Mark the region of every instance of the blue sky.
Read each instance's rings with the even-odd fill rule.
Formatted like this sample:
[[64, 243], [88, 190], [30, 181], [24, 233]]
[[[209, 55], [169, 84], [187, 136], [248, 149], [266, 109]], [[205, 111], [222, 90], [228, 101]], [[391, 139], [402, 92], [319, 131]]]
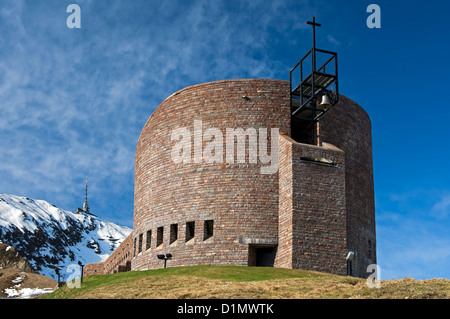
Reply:
[[[218, 0], [112, 1], [90, 0], [0, 0], [0, 192], [46, 200], [66, 210], [74, 210], [82, 205], [84, 198], [84, 171], [89, 167], [89, 201], [92, 212], [107, 220], [132, 227], [135, 147], [141, 130], [154, 109], [170, 94], [189, 85], [210, 81], [235, 78], [262, 78], [289, 79], [289, 69], [311, 48], [311, 29], [304, 23], [314, 15], [323, 26], [317, 30], [317, 46], [339, 53], [340, 92], [363, 106], [372, 120], [378, 256], [382, 279], [450, 277], [450, 225], [449, 142], [450, 91], [448, 87], [449, 58], [450, 4], [446, 1], [378, 1], [344, 0], [340, 1], [310, 0]], [[368, 29], [366, 7], [373, 2], [381, 7], [381, 29]], [[81, 7], [81, 29], [68, 29], [66, 8], [73, 2]]]

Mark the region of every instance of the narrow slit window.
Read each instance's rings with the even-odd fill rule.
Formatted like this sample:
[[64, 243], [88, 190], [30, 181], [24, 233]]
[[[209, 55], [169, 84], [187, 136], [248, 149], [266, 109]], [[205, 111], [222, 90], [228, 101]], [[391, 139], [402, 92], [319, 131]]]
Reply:
[[376, 258], [376, 245], [374, 241], [372, 247], [373, 248], [372, 253], [372, 258], [375, 262]]
[[139, 236], [138, 251], [138, 253], [142, 252], [143, 236], [142, 232]]
[[170, 227], [170, 244], [174, 243], [178, 238], [178, 224], [171, 224]]
[[352, 262], [350, 261], [348, 261], [347, 264], [347, 274], [348, 276], [352, 276], [353, 274], [352, 266]]
[[206, 220], [204, 223], [204, 236], [203, 240], [206, 240], [212, 237], [214, 233], [214, 221], [212, 220]]
[[158, 247], [162, 245], [163, 244], [164, 228], [162, 227], [158, 227], [157, 230], [157, 241], [156, 246]]
[[185, 241], [187, 242], [192, 239], [194, 238], [195, 234], [195, 222], [193, 221], [191, 222], [187, 222], [186, 225], [186, 239]]
[[146, 250], [150, 249], [151, 247], [151, 234], [152, 234], [151, 230], [148, 230], [146, 234]]

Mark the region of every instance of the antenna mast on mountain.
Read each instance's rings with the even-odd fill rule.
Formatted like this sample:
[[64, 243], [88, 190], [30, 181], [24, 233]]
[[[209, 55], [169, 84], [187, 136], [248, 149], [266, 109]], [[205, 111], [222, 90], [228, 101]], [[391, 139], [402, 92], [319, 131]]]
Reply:
[[87, 184], [88, 178], [88, 171], [86, 167], [86, 177], [85, 194], [85, 201], [83, 205], [83, 210], [87, 213], [89, 213], [89, 208], [87, 199], [88, 183]]

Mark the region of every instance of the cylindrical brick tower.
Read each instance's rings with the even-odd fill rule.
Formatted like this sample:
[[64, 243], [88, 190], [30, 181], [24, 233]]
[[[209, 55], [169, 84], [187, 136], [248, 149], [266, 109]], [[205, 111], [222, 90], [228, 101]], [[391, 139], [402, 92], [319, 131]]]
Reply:
[[[376, 262], [371, 133], [370, 121], [363, 108], [342, 95], [340, 102], [320, 118], [316, 135], [319, 145], [300, 144], [291, 138], [291, 127], [289, 82], [277, 80], [245, 79], [219, 81], [190, 86], [171, 95], [154, 111], [142, 131], [137, 146], [135, 162], [135, 194], [134, 225], [130, 257], [132, 270], [162, 267], [164, 262], [156, 256], [172, 254], [167, 266], [200, 265], [255, 265], [310, 269], [364, 277], [367, 265]], [[350, 262], [345, 258], [350, 250], [356, 255]], [[299, 136], [310, 129], [294, 128]], [[275, 164], [277, 169], [267, 172], [261, 170]], [[112, 267], [104, 273], [116, 271]], [[276, 152], [278, 158], [271, 157]]]
[[[272, 137], [278, 141], [278, 134], [271, 137], [271, 128], [278, 128], [281, 134], [290, 134], [289, 101], [289, 87], [284, 80], [228, 80], [196, 85], [181, 90], [168, 97], [153, 113], [143, 129], [138, 142], [135, 161], [134, 257], [132, 261], [132, 269], [160, 267], [164, 263], [156, 258], [158, 254], [172, 253], [173, 258], [167, 264], [172, 266], [209, 264], [222, 265], [245, 265], [256, 263], [255, 257], [249, 256], [249, 251], [258, 245], [266, 245], [270, 248], [276, 247], [278, 235], [278, 174], [261, 174], [261, 167], [270, 164], [262, 164], [260, 155], [255, 163], [249, 157], [249, 143], [235, 138], [229, 143], [230, 130], [241, 129], [247, 134], [255, 133], [258, 139], [260, 132], [267, 132], [267, 150], [270, 155]], [[188, 134], [191, 153], [187, 162], [174, 163], [172, 152], [180, 141], [171, 139], [177, 130]], [[221, 161], [217, 156], [217, 162], [209, 163], [205, 154], [213, 142], [217, 142], [215, 150], [223, 152]], [[240, 146], [245, 146], [246, 152], [244, 163], [240, 163], [237, 153]], [[228, 148], [234, 148], [235, 163], [230, 163]], [[216, 135], [213, 141], [210, 132], [222, 133], [222, 140]]]
[[372, 147], [371, 124], [370, 118], [363, 108], [349, 98], [341, 95], [340, 102], [319, 119], [319, 140], [332, 144], [345, 151], [345, 159], [346, 165], [345, 176], [346, 198], [346, 212], [347, 246], [349, 251], [355, 252], [355, 259], [351, 262], [352, 274], [359, 277], [367, 277], [367, 265], [376, 264], [376, 241], [375, 218], [374, 189]]

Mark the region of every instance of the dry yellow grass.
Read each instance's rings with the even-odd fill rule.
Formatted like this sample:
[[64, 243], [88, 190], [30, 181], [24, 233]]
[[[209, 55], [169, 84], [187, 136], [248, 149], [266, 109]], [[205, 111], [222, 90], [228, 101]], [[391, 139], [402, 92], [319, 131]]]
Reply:
[[[297, 273], [293, 272], [293, 278], [279, 278], [271, 279], [269, 275], [264, 279], [253, 278], [249, 282], [242, 277], [235, 279], [224, 273], [223, 279], [209, 278], [212, 274], [210, 269], [204, 269], [209, 274], [205, 277], [197, 268], [193, 276], [186, 275], [184, 271], [157, 275], [153, 273], [121, 274], [109, 276], [96, 276], [88, 278], [80, 289], [62, 288], [49, 297], [56, 298], [109, 299], [247, 299], [354, 299], [368, 298], [373, 299], [385, 298], [389, 299], [428, 298], [450, 298], [450, 280], [436, 279], [424, 281], [416, 281], [412, 279], [406, 279], [381, 282], [381, 288], [368, 288], [364, 279], [311, 272], [304, 272], [295, 277]], [[270, 276], [276, 277], [278, 272], [271, 270]], [[290, 273], [285, 270], [279, 270], [284, 272], [283, 276]], [[230, 269], [226, 271], [236, 271], [236, 269]], [[245, 271], [252, 271], [246, 267]]]

